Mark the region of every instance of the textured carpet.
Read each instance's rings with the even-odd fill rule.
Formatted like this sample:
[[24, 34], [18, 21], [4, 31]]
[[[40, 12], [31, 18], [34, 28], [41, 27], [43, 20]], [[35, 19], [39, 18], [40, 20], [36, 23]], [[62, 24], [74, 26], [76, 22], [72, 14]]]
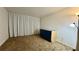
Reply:
[[0, 48], [1, 51], [70, 51], [73, 49], [69, 47], [58, 42], [56, 42], [52, 43], [45, 40], [39, 36], [37, 35], [33, 35], [29, 36], [26, 36], [13, 38], [9, 38]]

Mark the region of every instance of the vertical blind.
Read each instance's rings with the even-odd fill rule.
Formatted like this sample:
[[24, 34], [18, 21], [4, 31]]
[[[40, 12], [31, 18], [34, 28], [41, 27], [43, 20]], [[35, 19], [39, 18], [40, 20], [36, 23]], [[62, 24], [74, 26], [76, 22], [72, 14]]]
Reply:
[[8, 19], [9, 23], [9, 36], [11, 37], [22, 36], [27, 35], [38, 34], [40, 29], [40, 18], [38, 18], [30, 16], [18, 14], [10, 12], [9, 13], [9, 21]]

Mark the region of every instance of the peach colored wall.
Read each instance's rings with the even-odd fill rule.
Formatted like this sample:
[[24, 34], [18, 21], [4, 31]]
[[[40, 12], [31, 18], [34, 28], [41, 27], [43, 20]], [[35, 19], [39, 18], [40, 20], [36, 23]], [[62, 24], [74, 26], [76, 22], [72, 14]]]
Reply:
[[0, 47], [8, 38], [8, 13], [5, 8], [0, 7]]

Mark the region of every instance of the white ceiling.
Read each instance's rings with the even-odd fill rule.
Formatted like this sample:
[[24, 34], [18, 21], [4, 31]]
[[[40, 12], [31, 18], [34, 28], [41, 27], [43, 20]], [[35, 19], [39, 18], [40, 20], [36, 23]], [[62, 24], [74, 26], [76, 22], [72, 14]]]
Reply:
[[52, 14], [57, 12], [65, 8], [61, 7], [6, 7], [7, 10], [13, 12], [24, 14], [26, 14], [30, 16], [41, 17], [48, 15], [52, 13]]

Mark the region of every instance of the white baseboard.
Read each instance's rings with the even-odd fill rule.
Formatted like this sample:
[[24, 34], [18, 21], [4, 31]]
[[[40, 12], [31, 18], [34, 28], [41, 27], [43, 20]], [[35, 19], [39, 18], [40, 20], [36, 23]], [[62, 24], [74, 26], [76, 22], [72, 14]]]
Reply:
[[74, 49], [73, 47], [66, 43], [59, 40], [55, 40], [58, 42], [70, 47]]
[[1, 46], [7, 41], [9, 37], [7, 38], [4, 40], [3, 39], [0, 43], [0, 47]]

